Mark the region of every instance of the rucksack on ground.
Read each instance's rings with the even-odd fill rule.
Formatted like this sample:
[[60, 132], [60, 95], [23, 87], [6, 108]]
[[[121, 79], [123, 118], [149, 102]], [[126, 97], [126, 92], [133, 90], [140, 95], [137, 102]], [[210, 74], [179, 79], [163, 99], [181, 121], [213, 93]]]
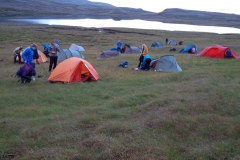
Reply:
[[31, 77], [36, 75], [35, 66], [35, 64], [34, 63], [30, 64], [28, 63], [24, 63], [18, 70], [16, 73], [16, 77], [21, 78], [18, 81], [18, 82], [21, 81], [21, 83], [30, 83], [32, 79], [33, 78]]

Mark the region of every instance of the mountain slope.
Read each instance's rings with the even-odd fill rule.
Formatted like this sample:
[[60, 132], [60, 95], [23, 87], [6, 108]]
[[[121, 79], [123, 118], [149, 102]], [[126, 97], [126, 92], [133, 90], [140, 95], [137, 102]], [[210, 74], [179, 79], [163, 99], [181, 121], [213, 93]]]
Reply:
[[105, 3], [91, 2], [87, 0], [48, 0], [50, 1], [42, 0], [11, 0], [5, 1], [5, 0], [1, 2], [0, 11], [0, 17], [13, 18], [63, 18], [65, 19], [70, 18], [83, 19], [87, 18], [98, 19], [107, 19], [122, 20], [139, 19], [153, 21], [160, 21], [166, 23], [192, 24], [197, 25], [202, 25], [223, 26], [240, 28], [240, 15], [219, 13], [211, 12], [197, 11], [178, 9], [167, 9], [160, 13], [156, 13], [145, 11], [141, 9], [128, 8], [124, 7], [117, 7]]

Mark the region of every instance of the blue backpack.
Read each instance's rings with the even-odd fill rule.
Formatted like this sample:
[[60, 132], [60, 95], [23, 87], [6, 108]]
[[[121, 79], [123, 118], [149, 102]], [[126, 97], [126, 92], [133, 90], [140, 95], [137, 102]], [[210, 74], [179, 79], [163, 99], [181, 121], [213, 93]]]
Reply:
[[225, 58], [229, 58], [227, 59], [232, 58], [232, 52], [230, 50], [226, 50], [228, 51], [225, 53]]
[[128, 66], [128, 62], [127, 61], [125, 62], [121, 62], [118, 66], [123, 68], [127, 68]]

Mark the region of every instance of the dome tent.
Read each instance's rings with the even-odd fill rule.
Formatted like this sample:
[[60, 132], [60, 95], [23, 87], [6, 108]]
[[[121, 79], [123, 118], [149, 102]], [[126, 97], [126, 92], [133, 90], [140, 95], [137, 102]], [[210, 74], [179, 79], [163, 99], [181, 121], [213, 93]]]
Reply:
[[60, 52], [58, 52], [58, 61], [62, 61], [72, 57], [76, 57], [84, 59], [85, 58], [79, 51], [67, 49], [60, 49]]
[[177, 45], [176, 41], [172, 40], [169, 40], [167, 44], [168, 45]]
[[225, 58], [226, 53], [230, 51], [232, 55], [232, 58], [237, 59], [239, 59], [240, 57], [240, 56], [239, 56], [233, 51], [228, 47], [226, 47], [219, 45], [215, 45], [213, 46], [208, 46], [206, 47], [198, 54], [195, 56], [203, 56], [213, 58]]
[[79, 46], [75, 44], [72, 44], [69, 49], [70, 50], [74, 50], [80, 52], [84, 52], [86, 50], [81, 46]]
[[195, 48], [195, 53], [198, 53], [198, 51], [195, 45], [194, 44], [190, 44], [188, 45], [183, 49], [178, 52], [181, 53], [191, 53], [192, 48]]
[[158, 59], [152, 60], [150, 64], [150, 65], [152, 68], [152, 70], [163, 72], [181, 72], [182, 70], [180, 66], [178, 64], [174, 56], [172, 55], [164, 55], [166, 56], [162, 56]]
[[152, 43], [151, 47], [163, 47], [163, 44], [160, 42], [156, 42]]
[[48, 81], [53, 82], [62, 82], [64, 83], [86, 81], [90, 79], [96, 81], [100, 78], [98, 74], [92, 65], [87, 61], [83, 59], [75, 57], [71, 57], [63, 61], [59, 64], [57, 66], [53, 71], [50, 76], [49, 75]]

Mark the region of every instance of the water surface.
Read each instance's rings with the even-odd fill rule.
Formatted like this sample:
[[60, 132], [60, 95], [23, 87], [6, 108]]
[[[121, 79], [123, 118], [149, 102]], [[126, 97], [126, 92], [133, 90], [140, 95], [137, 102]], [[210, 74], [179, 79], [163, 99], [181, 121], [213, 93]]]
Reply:
[[221, 34], [240, 34], [240, 29], [236, 28], [227, 27], [209, 26], [192, 25], [184, 24], [175, 24], [158, 22], [154, 21], [136, 20], [125, 20], [117, 21], [110, 19], [13, 19], [10, 21], [38, 24], [59, 25], [71, 26], [90, 27], [102, 28], [107, 27], [129, 28], [143, 29], [156, 30], [178, 31], [202, 32], [216, 33]]

